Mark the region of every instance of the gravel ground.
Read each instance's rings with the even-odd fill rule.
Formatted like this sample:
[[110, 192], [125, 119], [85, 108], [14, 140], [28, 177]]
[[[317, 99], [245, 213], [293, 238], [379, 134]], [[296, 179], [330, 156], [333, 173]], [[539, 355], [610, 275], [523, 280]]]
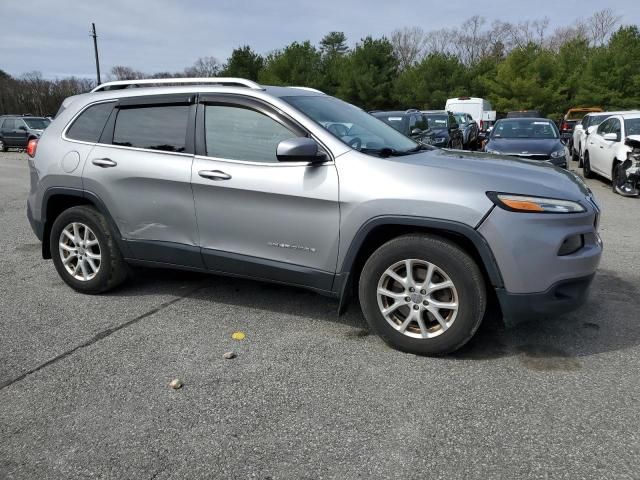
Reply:
[[[356, 305], [337, 318], [337, 302], [302, 290], [240, 280], [171, 271], [142, 270], [122, 288], [103, 296], [84, 296], [73, 292], [60, 281], [51, 262], [40, 259], [40, 247], [24, 216], [29, 174], [24, 153], [0, 153], [0, 478], [262, 478], [476, 478], [633, 479], [640, 473], [640, 324], [640, 231], [637, 213], [640, 201], [615, 196], [605, 181], [589, 181], [603, 207], [602, 232], [606, 250], [588, 303], [574, 313], [505, 329], [494, 319], [487, 319], [472, 342], [456, 355], [443, 358], [423, 358], [394, 351], [370, 333]], [[176, 391], [166, 385], [176, 377], [185, 383]], [[222, 358], [231, 349], [239, 355], [233, 360]], [[247, 335], [242, 341], [231, 338], [238, 330]]]

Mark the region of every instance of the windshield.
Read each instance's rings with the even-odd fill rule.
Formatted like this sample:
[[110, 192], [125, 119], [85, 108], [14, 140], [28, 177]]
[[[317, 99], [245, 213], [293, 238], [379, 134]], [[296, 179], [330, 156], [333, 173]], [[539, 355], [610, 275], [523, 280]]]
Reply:
[[629, 119], [624, 120], [626, 135], [640, 135], [640, 118], [633, 118]]
[[444, 114], [425, 114], [428, 122], [429, 127], [433, 129], [440, 129], [447, 128], [448, 119], [448, 115]]
[[357, 107], [333, 97], [327, 96], [291, 96], [281, 98], [302, 112], [319, 124], [344, 143], [357, 150], [367, 153], [379, 154], [383, 152], [394, 153], [405, 152], [419, 148], [419, 144], [400, 133], [395, 129]]
[[492, 134], [492, 138], [525, 138], [548, 139], [554, 139], [559, 137], [555, 126], [552, 121], [545, 120], [523, 119], [501, 120], [495, 124]]
[[25, 118], [23, 119], [30, 129], [40, 130], [44, 130], [50, 123], [49, 119], [43, 118], [31, 118], [29, 119]]
[[601, 123], [611, 115], [594, 115], [588, 117], [588, 126], [591, 126], [598, 125]]

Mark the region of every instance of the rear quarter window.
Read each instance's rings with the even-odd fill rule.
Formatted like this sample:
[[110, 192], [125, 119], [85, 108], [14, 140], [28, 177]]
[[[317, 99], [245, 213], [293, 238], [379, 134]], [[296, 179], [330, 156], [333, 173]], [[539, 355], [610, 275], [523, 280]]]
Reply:
[[189, 115], [189, 105], [173, 105], [171, 106], [150, 106], [127, 108], [120, 109], [116, 118], [112, 143], [116, 145], [172, 152], [184, 152], [186, 143], [186, 133]]
[[114, 102], [96, 104], [89, 107], [78, 116], [67, 131], [66, 137], [70, 139], [95, 143], [98, 141], [114, 105]]

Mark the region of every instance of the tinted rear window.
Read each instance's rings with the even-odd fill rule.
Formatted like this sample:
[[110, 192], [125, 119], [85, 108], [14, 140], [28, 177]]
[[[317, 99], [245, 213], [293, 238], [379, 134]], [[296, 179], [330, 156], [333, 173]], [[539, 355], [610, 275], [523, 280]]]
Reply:
[[66, 134], [67, 138], [94, 143], [98, 141], [114, 104], [113, 102], [94, 105], [86, 109], [73, 123]]
[[189, 105], [176, 105], [174, 106], [141, 107], [121, 109], [118, 113], [114, 129], [113, 144], [124, 146], [173, 152], [184, 152], [189, 110]]

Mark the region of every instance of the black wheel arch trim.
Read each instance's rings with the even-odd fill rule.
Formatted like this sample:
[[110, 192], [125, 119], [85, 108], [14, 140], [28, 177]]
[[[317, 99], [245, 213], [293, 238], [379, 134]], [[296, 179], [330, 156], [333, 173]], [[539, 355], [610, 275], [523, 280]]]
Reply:
[[[44, 192], [42, 201], [41, 216], [44, 225], [43, 230], [42, 248], [43, 258], [50, 258], [50, 254], [48, 251], [48, 239], [53, 221], [47, 217], [47, 208], [51, 197], [58, 195], [63, 195], [77, 197], [85, 200], [96, 208], [101, 214], [105, 216], [110, 227], [114, 233], [115, 239], [124, 257], [132, 256], [128, 246], [122, 238], [120, 231], [104, 203], [99, 196], [91, 192], [79, 188], [67, 187], [50, 187]], [[46, 256], [47, 252], [49, 256]]]
[[[384, 226], [403, 226], [427, 228], [437, 231], [454, 233], [462, 236], [471, 242], [476, 249], [479, 255], [493, 288], [500, 288], [504, 285], [500, 271], [492, 251], [485, 239], [475, 228], [459, 222], [425, 217], [382, 215], [370, 219], [362, 225], [354, 237], [337, 272], [350, 273], [360, 250], [369, 234], [376, 228]], [[342, 286], [334, 285], [333, 291], [343, 291]]]

